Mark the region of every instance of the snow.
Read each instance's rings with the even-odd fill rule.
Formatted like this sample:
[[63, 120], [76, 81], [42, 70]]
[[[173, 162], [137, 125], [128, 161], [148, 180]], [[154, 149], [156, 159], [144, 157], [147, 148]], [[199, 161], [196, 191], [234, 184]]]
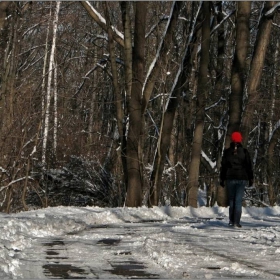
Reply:
[[242, 221], [243, 228], [237, 229], [228, 227], [228, 209], [219, 206], [194, 208], [165, 206], [149, 208], [145, 207], [136, 208], [62, 207], [47, 208], [12, 214], [0, 214], [1, 239], [0, 246], [0, 279], [64, 279], [68, 278], [111, 279], [127, 278], [162, 279], [278, 279], [280, 275], [279, 265], [280, 249], [280, 206], [262, 208], [250, 207], [243, 208]]
[[214, 162], [208, 157], [204, 151], [202, 151], [201, 154], [202, 157], [208, 162], [212, 169], [213, 169], [217, 166], [216, 161]]
[[[95, 9], [94, 8], [89, 1], [85, 1], [85, 3], [86, 3], [88, 7], [98, 19], [98, 21], [102, 23], [105, 27], [106, 25], [106, 21], [99, 12]], [[122, 39], [124, 39], [124, 35], [113, 26], [111, 26], [111, 27], [116, 34]]]
[[280, 5], [280, 3], [278, 3], [274, 5], [270, 10], [265, 13], [265, 16], [268, 17], [273, 15], [278, 9]]

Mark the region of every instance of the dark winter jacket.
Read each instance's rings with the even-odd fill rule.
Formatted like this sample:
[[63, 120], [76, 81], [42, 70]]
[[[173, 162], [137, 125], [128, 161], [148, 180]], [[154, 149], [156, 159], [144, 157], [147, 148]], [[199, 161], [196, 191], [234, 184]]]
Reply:
[[251, 159], [248, 150], [244, 148], [241, 143], [233, 143], [232, 141], [229, 148], [225, 149], [222, 159], [220, 173], [220, 177], [221, 185], [227, 180], [248, 180], [250, 185], [252, 184], [253, 180], [253, 169]]

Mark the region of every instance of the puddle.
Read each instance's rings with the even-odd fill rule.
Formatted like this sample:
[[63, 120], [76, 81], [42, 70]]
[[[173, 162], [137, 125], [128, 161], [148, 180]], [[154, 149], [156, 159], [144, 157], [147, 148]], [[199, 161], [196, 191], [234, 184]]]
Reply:
[[62, 260], [67, 260], [70, 258], [66, 257], [56, 257], [50, 256], [52, 257], [46, 257], [47, 260], [59, 260], [57, 261]]
[[141, 223], [161, 223], [165, 221], [162, 219], [142, 219], [144, 220], [140, 220], [136, 222], [130, 221], [125, 221], [125, 223], [138, 223], [136, 224]]
[[71, 265], [69, 264], [47, 264], [43, 266], [45, 276], [53, 278], [64, 279], [86, 279], [86, 276], [81, 276], [83, 275], [87, 275], [87, 274], [84, 269], [79, 268]]
[[131, 255], [133, 254], [129, 251], [124, 251], [120, 252], [114, 253], [114, 255]]
[[121, 240], [119, 239], [105, 238], [107, 239], [102, 239], [97, 242], [97, 244], [101, 245], [112, 246], [117, 245], [119, 244]]
[[218, 266], [214, 266], [212, 267], [206, 267], [206, 269], [213, 270], [219, 270], [222, 268]]
[[46, 255], [46, 259], [57, 259], [55, 260], [64, 259], [68, 259], [67, 257], [63, 257], [59, 256], [59, 251], [61, 251], [65, 249], [63, 248], [52, 248], [55, 246], [65, 246], [65, 243], [63, 241], [59, 240], [53, 240], [55, 241], [44, 243], [42, 244], [45, 246], [50, 248], [45, 251], [47, 256]]
[[108, 271], [114, 275], [116, 275], [130, 277], [134, 279], [156, 279], [160, 278], [159, 275], [150, 273], [146, 271], [145, 272], [146, 266], [142, 263], [134, 261], [129, 261], [121, 263], [115, 264], [110, 263], [113, 269], [111, 270], [106, 270]]
[[59, 253], [55, 251], [49, 250], [47, 250], [46, 253], [48, 256], [52, 256], [59, 255]]
[[47, 255], [46, 259], [51, 259], [53, 263], [46, 264], [42, 266], [45, 276], [50, 278], [61, 279], [86, 279], [87, 277], [82, 275], [87, 275], [87, 274], [84, 269], [77, 267], [74, 266], [70, 264], [62, 264], [61, 265], [60, 260], [66, 260], [70, 259], [67, 257], [63, 257], [59, 256], [59, 251], [61, 251], [65, 250], [64, 246], [66, 245], [64, 241], [60, 240], [54, 240], [50, 242], [43, 243], [44, 246], [48, 247], [47, 251], [46, 249], [46, 255]]
[[43, 243], [44, 247], [45, 246], [51, 247], [59, 245], [59, 246], [63, 246], [66, 244], [61, 240], [55, 240], [51, 242]]
[[[42, 266], [45, 277], [52, 279], [87, 279], [89, 275], [87, 270], [64, 262], [69, 262], [69, 258], [59, 256], [62, 251], [66, 249], [67, 244], [61, 240], [54, 240], [49, 242], [43, 243], [44, 246], [46, 246], [46, 259], [51, 261], [51, 263], [48, 263]], [[121, 278], [146, 279], [159, 279], [160, 275], [147, 272], [147, 268], [143, 263], [131, 260], [126, 260], [128, 261], [116, 262], [111, 263], [111, 269], [103, 270], [104, 271], [111, 273], [112, 277], [117, 276]], [[121, 239], [113, 238], [105, 238], [97, 241], [97, 245], [106, 246], [114, 246], [118, 245], [121, 241]], [[128, 250], [117, 252], [116, 255], [127, 256], [133, 254]], [[92, 271], [91, 271], [94, 275], [98, 275]]]

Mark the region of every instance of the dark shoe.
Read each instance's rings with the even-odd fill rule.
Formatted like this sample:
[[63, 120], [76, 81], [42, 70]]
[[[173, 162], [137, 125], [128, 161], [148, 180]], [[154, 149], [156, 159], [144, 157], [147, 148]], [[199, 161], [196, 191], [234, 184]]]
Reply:
[[234, 227], [239, 228], [243, 227], [239, 224], [234, 224]]
[[228, 226], [229, 225], [231, 228], [234, 224], [231, 222], [229, 222]]

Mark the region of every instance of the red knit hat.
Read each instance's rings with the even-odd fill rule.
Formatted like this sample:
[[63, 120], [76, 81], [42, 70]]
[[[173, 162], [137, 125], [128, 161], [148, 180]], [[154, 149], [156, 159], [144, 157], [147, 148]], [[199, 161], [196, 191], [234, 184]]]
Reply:
[[242, 142], [242, 136], [240, 132], [233, 132], [231, 136], [232, 143], [233, 142], [238, 143]]

